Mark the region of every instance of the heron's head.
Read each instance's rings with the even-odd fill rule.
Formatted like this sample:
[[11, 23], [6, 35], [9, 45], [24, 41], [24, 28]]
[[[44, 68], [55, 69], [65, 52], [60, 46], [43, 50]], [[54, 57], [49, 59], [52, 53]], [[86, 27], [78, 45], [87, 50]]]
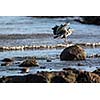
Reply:
[[64, 26], [69, 26], [71, 24], [69, 23], [65, 23]]

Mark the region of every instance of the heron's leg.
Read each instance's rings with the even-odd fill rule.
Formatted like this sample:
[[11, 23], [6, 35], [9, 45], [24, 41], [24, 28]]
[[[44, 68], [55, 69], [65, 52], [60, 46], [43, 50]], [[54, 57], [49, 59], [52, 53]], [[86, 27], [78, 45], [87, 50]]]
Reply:
[[67, 43], [67, 38], [65, 34], [65, 38], [64, 41], [66, 45]]

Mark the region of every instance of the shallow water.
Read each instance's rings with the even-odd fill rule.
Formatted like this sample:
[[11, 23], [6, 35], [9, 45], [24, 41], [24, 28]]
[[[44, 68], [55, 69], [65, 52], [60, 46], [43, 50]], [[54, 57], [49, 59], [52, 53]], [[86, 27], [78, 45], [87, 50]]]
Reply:
[[[0, 46], [9, 46], [36, 45], [55, 45], [59, 43], [64, 43], [64, 41], [60, 39], [53, 39], [52, 30], [51, 28], [55, 26], [56, 24], [58, 25], [62, 24], [66, 22], [70, 22], [71, 24], [71, 26], [75, 31], [72, 35], [68, 37], [68, 41], [70, 41], [75, 44], [76, 43], [93, 43], [100, 42], [100, 26], [92, 25], [81, 24], [72, 20], [70, 20], [66, 18], [36, 18], [20, 16], [6, 16], [0, 16]], [[19, 57], [24, 58], [22, 57], [31, 56], [37, 56], [35, 57], [40, 58], [38, 61], [40, 65], [39, 67], [35, 68], [31, 68], [30, 72], [28, 73], [34, 73], [38, 71], [51, 71], [56, 70], [56, 71], [60, 70], [64, 67], [70, 67], [88, 71], [92, 71], [96, 69], [98, 67], [100, 67], [100, 58], [88, 58], [84, 61], [61, 61], [59, 60], [59, 56], [61, 52], [64, 49], [47, 49], [45, 50], [35, 50], [17, 51], [8, 51], [0, 52], [0, 60], [1, 60], [4, 58]], [[21, 75], [25, 75], [26, 73], [25, 74], [19, 73], [21, 72], [20, 68], [21, 69], [16, 63], [20, 63], [23, 61], [15, 61], [13, 65], [9, 66], [0, 66], [0, 76], [6, 76]], [[85, 48], [85, 50], [87, 53], [87, 55], [98, 54], [100, 54], [100, 48]], [[85, 66], [80, 66], [76, 65], [79, 63], [83, 63], [84, 65]], [[46, 60], [47, 58], [52, 60], [52, 62], [47, 62]], [[40, 69], [41, 65], [43, 67], [47, 67], [44, 69]], [[10, 34], [10, 36], [8, 36], [6, 35]], [[0, 65], [2, 62], [0, 61]], [[17, 33], [17, 37], [16, 35]]]
[[[38, 34], [36, 33], [41, 34], [52, 34], [52, 29], [50, 29], [56, 25], [59, 25], [64, 23], [66, 22], [70, 22], [71, 24], [70, 26], [75, 30], [73, 34], [70, 36], [69, 36], [68, 40], [74, 42], [72, 43], [94, 42], [100, 42], [100, 26], [92, 25], [81, 24], [72, 20], [70, 20], [67, 18], [36, 18], [20, 16], [0, 16], [0, 35], [3, 34], [3, 35], [6, 34], [19, 34], [19, 37], [21, 37], [20, 34]], [[36, 43], [37, 45], [40, 42], [45, 44], [49, 43], [47, 44], [59, 43], [63, 42], [60, 38], [58, 42], [58, 39], [55, 39], [54, 41], [53, 37], [51, 37], [43, 39], [39, 37], [35, 37], [35, 39], [33, 39], [34, 37], [33, 35], [31, 39], [31, 35], [30, 37], [28, 37], [24, 39], [12, 39], [14, 38], [5, 39], [5, 37], [1, 39], [0, 40], [0, 46], [3, 45], [10, 45], [8, 46], [15, 45], [29, 45], [29, 44], [31, 45]]]
[[[0, 66], [0, 75], [1, 77], [4, 76], [22, 75], [26, 75], [27, 73], [20, 73], [21, 71], [20, 69], [23, 67], [19, 67], [19, 65], [25, 58], [22, 57], [31, 57], [35, 56], [36, 57], [39, 64], [39, 67], [34, 67], [36, 68], [32, 67], [30, 68], [30, 72], [28, 74], [31, 73], [36, 73], [38, 71], [58, 71], [63, 69], [64, 68], [69, 68], [67, 67], [75, 68], [81, 70], [92, 71], [96, 69], [96, 68], [100, 68], [100, 58], [88, 58], [84, 61], [60, 61], [59, 57], [61, 52], [62, 52], [63, 49], [51, 49], [46, 50], [34, 50], [18, 51], [12, 51], [0, 52], [0, 60], [6, 57], [11, 58], [15, 58], [15, 62], [10, 66]], [[93, 48], [88, 48], [84, 50], [86, 51], [88, 56], [92, 55], [93, 53], [96, 54], [100, 54], [100, 52], [99, 48], [91, 49]], [[78, 66], [78, 63], [82, 63], [84, 65], [82, 66]], [[51, 59], [51, 62], [47, 62], [47, 59]], [[45, 69], [41, 69], [40, 67], [45, 67]], [[4, 62], [1, 61], [0, 63], [0, 64]], [[19, 58], [21, 59], [16, 59]]]

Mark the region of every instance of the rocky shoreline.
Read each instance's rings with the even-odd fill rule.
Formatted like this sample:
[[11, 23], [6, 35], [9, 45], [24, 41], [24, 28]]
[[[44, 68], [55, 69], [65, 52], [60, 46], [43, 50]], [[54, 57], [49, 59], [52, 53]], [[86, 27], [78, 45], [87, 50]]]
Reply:
[[37, 72], [36, 74], [30, 74], [22, 76], [9, 76], [0, 78], [0, 82], [3, 83], [100, 83], [100, 73], [99, 69], [92, 72], [90, 72], [79, 70], [74, 69], [70, 68], [63, 68], [63, 70], [61, 71], [56, 72], [56, 71], [49, 72], [45, 71], [41, 72]]
[[[53, 60], [49, 58], [44, 58], [42, 59], [46, 61], [45, 64], [43, 65], [38, 63], [39, 58], [33, 57], [27, 57], [23, 56], [25, 57], [5, 58], [1, 60], [1, 67], [5, 67], [9, 69], [7, 70], [20, 70], [20, 74], [11, 76], [3, 76], [0, 78], [0, 82], [3, 83], [100, 83], [100, 69], [98, 68], [97, 68], [91, 72], [80, 69], [73, 68], [69, 67], [68, 66], [67, 62], [65, 66], [61, 67], [63, 69], [61, 69], [57, 71], [52, 70], [48, 65], [52, 63], [54, 63], [55, 59]], [[58, 59], [62, 62], [63, 60], [66, 61], [71, 61], [68, 63], [76, 62], [77, 64], [76, 66], [79, 67], [86, 67], [82, 61], [83, 61], [88, 64], [89, 67], [92, 67], [87, 60], [87, 58], [100, 58], [100, 55], [98, 54], [96, 54], [88, 56], [84, 50], [84, 49], [77, 45], [72, 45], [70, 46], [65, 48], [61, 53]], [[38, 68], [38, 71], [37, 69], [36, 73], [30, 73], [31, 68]], [[18, 67], [16, 68], [9, 68], [9, 66], [16, 66], [16, 63]], [[59, 68], [61, 65], [63, 63], [59, 63]], [[41, 70], [39, 72], [39, 69], [44, 69], [43, 71]], [[62, 47], [62, 45], [57, 46], [60, 47]], [[49, 68], [49, 71], [46, 69]], [[56, 63], [55, 65], [52, 65], [55, 67]], [[47, 65], [44, 65], [46, 64], [47, 62]], [[75, 66], [75, 64], [73, 65]], [[20, 75], [21, 74], [23, 75]]]

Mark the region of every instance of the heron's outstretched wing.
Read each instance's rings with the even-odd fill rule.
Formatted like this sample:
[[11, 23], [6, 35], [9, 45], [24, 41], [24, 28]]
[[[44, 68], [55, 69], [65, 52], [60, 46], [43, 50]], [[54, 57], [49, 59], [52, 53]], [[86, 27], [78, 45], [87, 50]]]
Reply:
[[64, 25], [60, 24], [62, 25], [58, 26], [57, 25], [53, 28], [52, 29], [54, 34], [54, 38], [59, 38], [57, 37], [65, 38], [67, 36], [64, 36], [68, 34], [69, 27], [67, 29], [66, 27], [67, 25], [68, 27], [70, 23], [65, 23]]
[[60, 27], [56, 25], [56, 26], [52, 28], [54, 35], [57, 35], [57, 28]]

